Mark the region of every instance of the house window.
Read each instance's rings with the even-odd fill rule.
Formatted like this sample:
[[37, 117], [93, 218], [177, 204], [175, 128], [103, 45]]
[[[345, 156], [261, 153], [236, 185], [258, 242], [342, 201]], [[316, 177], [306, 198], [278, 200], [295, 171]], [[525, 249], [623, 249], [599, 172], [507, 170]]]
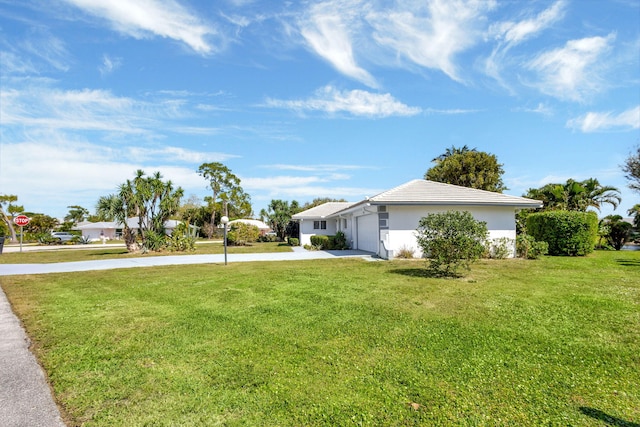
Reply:
[[347, 219], [342, 219], [342, 227], [343, 229], [347, 229]]
[[320, 229], [325, 230], [326, 228], [326, 221], [314, 221], [314, 230], [316, 229]]

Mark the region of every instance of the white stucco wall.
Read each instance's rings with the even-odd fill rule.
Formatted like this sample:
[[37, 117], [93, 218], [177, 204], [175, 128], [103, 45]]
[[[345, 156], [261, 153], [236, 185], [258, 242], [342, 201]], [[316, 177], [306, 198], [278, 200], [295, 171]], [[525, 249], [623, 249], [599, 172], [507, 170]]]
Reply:
[[314, 220], [306, 219], [300, 221], [300, 245], [302, 246], [311, 244], [310, 240], [312, 235], [335, 235], [337, 231], [337, 221], [334, 217], [330, 219], [325, 219], [327, 228], [323, 230], [324, 229], [314, 229]]
[[[401, 249], [405, 248], [414, 250], [414, 257], [421, 257], [422, 253], [416, 242], [415, 233], [421, 218], [431, 213], [439, 213], [454, 209], [450, 207], [388, 206], [389, 218], [389, 231], [380, 231], [380, 237], [384, 242], [384, 248], [397, 252]], [[511, 207], [491, 207], [455, 206], [455, 210], [470, 211], [476, 220], [486, 221], [490, 239], [495, 239], [505, 237], [514, 241], [510, 244], [512, 255], [515, 248], [515, 209]], [[382, 257], [387, 254], [379, 253]]]

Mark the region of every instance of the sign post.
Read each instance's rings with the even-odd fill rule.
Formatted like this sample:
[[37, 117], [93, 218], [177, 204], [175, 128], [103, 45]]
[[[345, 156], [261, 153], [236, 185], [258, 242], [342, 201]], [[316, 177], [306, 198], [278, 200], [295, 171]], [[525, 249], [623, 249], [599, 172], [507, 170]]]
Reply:
[[23, 234], [23, 227], [29, 224], [30, 220], [30, 218], [25, 215], [19, 215], [15, 217], [13, 221], [16, 225], [20, 226], [20, 252], [22, 252]]

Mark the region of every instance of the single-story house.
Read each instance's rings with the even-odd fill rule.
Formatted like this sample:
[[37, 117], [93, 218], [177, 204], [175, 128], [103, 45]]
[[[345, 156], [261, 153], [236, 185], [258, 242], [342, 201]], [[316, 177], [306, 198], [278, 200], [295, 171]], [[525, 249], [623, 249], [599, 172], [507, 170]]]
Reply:
[[333, 235], [340, 230], [344, 233], [352, 248], [374, 253], [382, 258], [391, 259], [394, 253], [402, 249], [413, 250], [416, 257], [422, 256], [415, 235], [420, 219], [430, 214], [453, 210], [468, 211], [478, 220], [486, 222], [490, 240], [501, 238], [511, 239], [513, 243], [511, 253], [515, 252], [516, 225], [515, 214], [522, 209], [543, 207], [541, 201], [420, 179], [416, 179], [384, 192], [356, 203], [330, 202], [293, 215], [292, 219], [300, 222], [300, 245], [310, 244], [311, 235]]
[[[122, 231], [123, 225], [122, 223], [110, 221], [112, 222], [82, 222], [72, 229], [81, 231], [83, 237], [87, 238], [91, 241], [100, 241], [103, 237], [107, 240], [116, 239], [120, 239]], [[175, 220], [167, 220], [164, 224], [166, 230], [166, 234], [169, 236], [181, 221]], [[138, 218], [129, 218], [127, 221], [127, 225], [132, 229], [138, 229]]]

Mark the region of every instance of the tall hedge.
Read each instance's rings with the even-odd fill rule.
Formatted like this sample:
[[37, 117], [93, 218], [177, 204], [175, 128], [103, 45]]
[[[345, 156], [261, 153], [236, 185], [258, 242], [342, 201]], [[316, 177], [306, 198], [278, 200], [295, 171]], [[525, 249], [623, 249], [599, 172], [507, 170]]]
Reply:
[[561, 211], [547, 211], [530, 214], [527, 219], [527, 232], [537, 240], [547, 242], [549, 246], [548, 251], [549, 255], [583, 256], [592, 252], [598, 237], [598, 216], [593, 212]]

